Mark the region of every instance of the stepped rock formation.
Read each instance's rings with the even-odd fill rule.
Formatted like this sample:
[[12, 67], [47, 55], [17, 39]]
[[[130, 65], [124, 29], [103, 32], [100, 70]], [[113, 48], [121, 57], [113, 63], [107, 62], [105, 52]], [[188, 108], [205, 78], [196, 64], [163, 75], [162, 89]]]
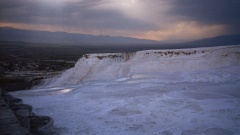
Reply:
[[136, 52], [126, 53], [117, 53], [95, 54], [87, 54], [80, 58], [74, 67], [68, 70], [61, 75], [47, 81], [44, 86], [59, 86], [72, 85], [79, 84], [83, 82], [89, 81], [110, 80], [122, 78], [131, 78], [135, 74], [139, 74], [163, 72], [182, 72], [191, 71], [208, 70], [221, 67], [235, 66], [240, 65], [240, 46], [227, 46], [223, 47], [199, 48], [190, 49], [160, 50], [149, 50]]
[[148, 135], [158, 134], [163, 135], [167, 134], [182, 135], [193, 134], [216, 135], [239, 135], [240, 133], [240, 67], [240, 46], [227, 46], [223, 47], [198, 48], [190, 49], [168, 50], [150, 50], [131, 53], [97, 54], [91, 54], [85, 55], [78, 61], [74, 67], [57, 76], [46, 81], [43, 85], [35, 89], [10, 93], [18, 98], [22, 98], [24, 102], [33, 106], [33, 112], [39, 115], [46, 115], [52, 117], [59, 133], [64, 135], [75, 134], [85, 135], [86, 134], [117, 135]]

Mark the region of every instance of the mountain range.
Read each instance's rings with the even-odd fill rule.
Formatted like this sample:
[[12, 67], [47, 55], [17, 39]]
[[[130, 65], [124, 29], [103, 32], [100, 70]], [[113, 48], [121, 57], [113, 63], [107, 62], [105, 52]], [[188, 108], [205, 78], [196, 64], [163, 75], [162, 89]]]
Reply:
[[128, 37], [112, 36], [94, 35], [80, 34], [61, 32], [51, 32], [45, 31], [29, 30], [19, 29], [8, 27], [0, 27], [0, 41], [14, 41], [14, 42], [18, 41], [22, 42], [39, 43], [44, 43], [65, 44], [85, 45], [88, 44], [92, 45], [111, 44], [139, 44], [163, 45], [163, 46], [167, 45], [171, 45], [173, 46], [177, 45], [197, 47], [204, 46], [214, 46], [231, 45], [235, 45], [240, 44], [240, 34], [232, 35], [224, 35], [216, 37], [208, 38], [189, 42], [183, 43], [173, 43], [169, 44], [167, 43], [163, 43], [159, 41], [142, 39], [132, 38]]
[[62, 32], [50, 32], [44, 31], [28, 30], [18, 29], [7, 27], [4, 27], [0, 28], [0, 41], [19, 41], [23, 42], [42, 43], [47, 43], [68, 44], [95, 44], [93, 45], [102, 44], [149, 44], [158, 43], [158, 41], [133, 38], [128, 37], [110, 36], [105, 36], [99, 35], [101, 36], [82, 34], [78, 34]]

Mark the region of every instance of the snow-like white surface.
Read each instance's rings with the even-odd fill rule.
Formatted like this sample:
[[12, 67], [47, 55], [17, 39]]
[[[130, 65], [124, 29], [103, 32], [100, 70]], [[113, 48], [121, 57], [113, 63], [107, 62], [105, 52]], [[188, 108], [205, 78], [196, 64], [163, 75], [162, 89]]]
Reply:
[[40, 115], [48, 115], [54, 118], [55, 126], [59, 128], [61, 134], [104, 135], [149, 135], [153, 134], [170, 135], [191, 135], [195, 134], [208, 135], [236, 135], [240, 134], [240, 46], [230, 46], [226, 47], [221, 47], [190, 49], [176, 50], [155, 50], [143, 51], [135, 53], [103, 54], [97, 54], [85, 55], [85, 58], [80, 59], [74, 68], [67, 71], [60, 76], [52, 79], [42, 86], [34, 90], [14, 92], [13, 95], [22, 98], [24, 102], [34, 107], [34, 112]]
[[83, 82], [91, 81], [106, 80], [111, 80], [121, 78], [129, 78], [136, 74], [140, 74], [162, 72], [181, 72], [213, 69], [214, 68], [226, 66], [239, 65], [240, 61], [239, 54], [239, 46], [229, 46], [227, 47], [199, 48], [189, 49], [167, 50], [150, 50], [133, 53], [93, 54], [86, 55], [77, 62], [74, 68], [71, 69], [62, 74], [62, 75], [50, 80], [50, 81], [44, 85], [49, 87], [58, 86], [63, 86], [75, 84], [79, 84]]

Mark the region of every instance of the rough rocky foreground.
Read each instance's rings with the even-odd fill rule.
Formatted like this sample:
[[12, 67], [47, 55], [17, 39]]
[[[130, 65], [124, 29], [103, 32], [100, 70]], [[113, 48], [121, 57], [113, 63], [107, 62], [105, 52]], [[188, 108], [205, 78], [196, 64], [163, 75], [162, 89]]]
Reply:
[[23, 128], [23, 129], [27, 129], [29, 135], [57, 135], [59, 134], [53, 124], [54, 123], [53, 119], [47, 116], [39, 116], [35, 115], [32, 111], [32, 106], [25, 104], [24, 105], [22, 99], [18, 98], [16, 98], [12, 96], [6, 92], [5, 91], [1, 91], [1, 95], [5, 101], [8, 105], [13, 111], [20, 123]]

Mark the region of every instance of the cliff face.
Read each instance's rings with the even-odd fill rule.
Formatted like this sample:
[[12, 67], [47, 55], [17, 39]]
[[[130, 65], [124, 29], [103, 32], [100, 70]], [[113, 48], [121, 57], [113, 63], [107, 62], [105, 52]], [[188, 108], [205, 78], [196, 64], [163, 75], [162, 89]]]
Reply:
[[136, 74], [143, 74], [167, 72], [191, 72], [203, 70], [211, 70], [217, 68], [232, 66], [236, 66], [240, 65], [240, 46], [227, 46], [225, 47], [197, 48], [191, 49], [160, 50], [150, 50], [128, 53], [117, 53], [95, 54], [87, 54], [80, 58], [73, 68], [69, 69], [61, 75], [52, 79], [48, 80], [48, 86], [58, 86], [78, 84], [86, 81], [111, 80], [121, 78], [130, 78]]

